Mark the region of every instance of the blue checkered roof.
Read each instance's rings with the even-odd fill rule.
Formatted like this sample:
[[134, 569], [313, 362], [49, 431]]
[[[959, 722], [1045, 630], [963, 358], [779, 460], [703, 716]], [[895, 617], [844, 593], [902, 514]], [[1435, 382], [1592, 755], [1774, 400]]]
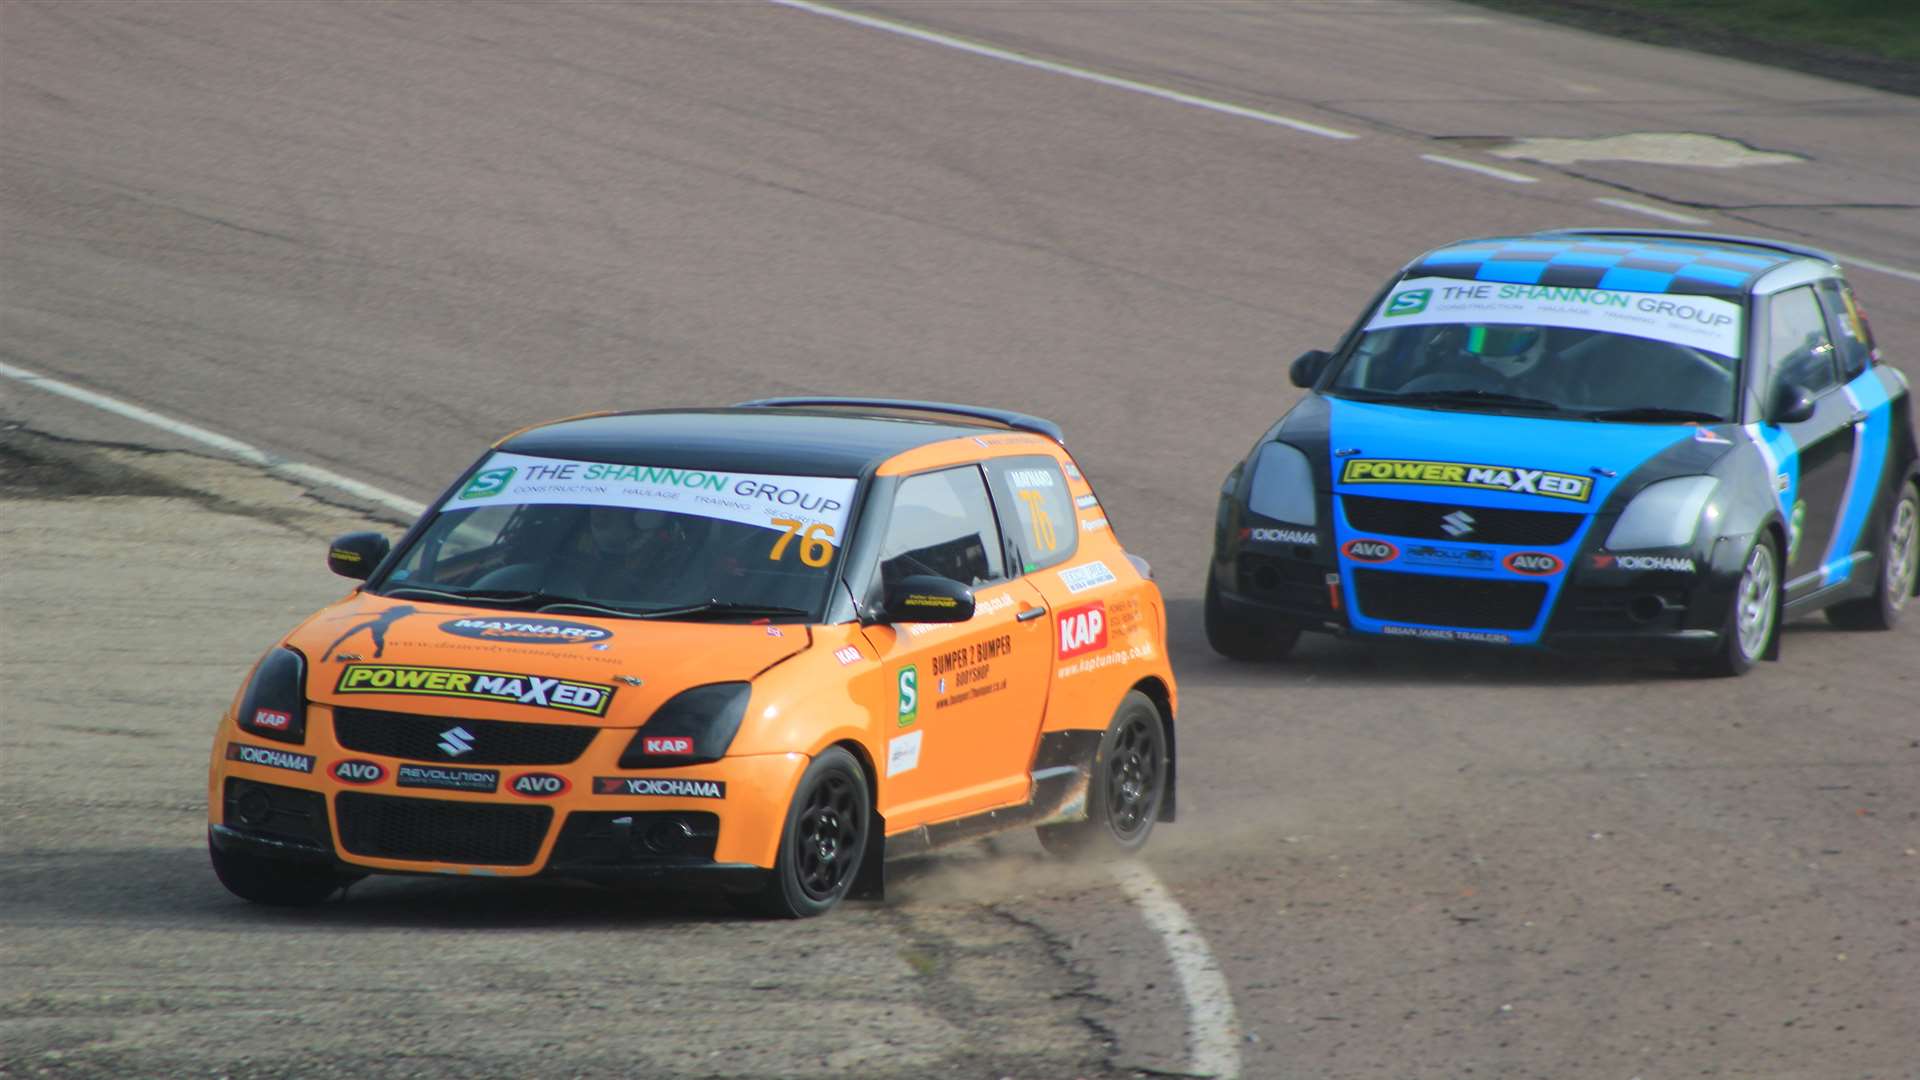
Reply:
[[1515, 237], [1472, 241], [1431, 251], [1407, 271], [1407, 277], [1435, 276], [1537, 285], [1643, 292], [1742, 297], [1755, 278], [1795, 257], [1790, 254], [1741, 245], [1661, 239], [1582, 236], [1561, 238]]

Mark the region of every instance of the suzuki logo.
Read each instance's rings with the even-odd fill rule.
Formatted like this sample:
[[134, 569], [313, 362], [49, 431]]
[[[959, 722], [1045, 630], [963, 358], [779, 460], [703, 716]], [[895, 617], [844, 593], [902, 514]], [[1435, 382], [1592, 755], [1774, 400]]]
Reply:
[[1451, 536], [1458, 538], [1471, 534], [1476, 523], [1475, 517], [1464, 511], [1456, 511], [1442, 518], [1443, 530]]
[[462, 727], [458, 726], [442, 732], [438, 747], [450, 757], [457, 757], [472, 750], [475, 736]]

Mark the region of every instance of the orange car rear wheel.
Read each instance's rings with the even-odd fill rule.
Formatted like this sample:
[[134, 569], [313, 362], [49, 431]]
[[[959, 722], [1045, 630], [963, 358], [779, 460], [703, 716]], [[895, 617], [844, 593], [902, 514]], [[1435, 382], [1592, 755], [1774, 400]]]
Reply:
[[1150, 698], [1136, 690], [1128, 693], [1102, 737], [1096, 756], [1088, 794], [1088, 817], [1082, 821], [1039, 827], [1038, 834], [1043, 846], [1056, 855], [1075, 856], [1103, 853], [1132, 853], [1144, 845], [1158, 817], [1166, 789], [1167, 755], [1165, 730], [1159, 712]]
[[871, 796], [858, 763], [848, 751], [836, 746], [823, 751], [802, 774], [789, 808], [776, 864], [760, 900], [761, 909], [776, 917], [799, 918], [823, 914], [839, 902], [854, 883], [864, 855], [871, 818]]

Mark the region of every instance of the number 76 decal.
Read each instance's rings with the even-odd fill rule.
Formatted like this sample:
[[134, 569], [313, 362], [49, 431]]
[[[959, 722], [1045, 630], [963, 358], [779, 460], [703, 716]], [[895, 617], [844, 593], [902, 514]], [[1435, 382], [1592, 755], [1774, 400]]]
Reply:
[[770, 561], [779, 561], [796, 535], [801, 537], [799, 556], [802, 563], [810, 567], [825, 567], [832, 558], [833, 546], [831, 539], [836, 535], [833, 526], [823, 523], [808, 524], [802, 533], [802, 522], [794, 519], [773, 519], [771, 523], [786, 530], [774, 544], [768, 557]]

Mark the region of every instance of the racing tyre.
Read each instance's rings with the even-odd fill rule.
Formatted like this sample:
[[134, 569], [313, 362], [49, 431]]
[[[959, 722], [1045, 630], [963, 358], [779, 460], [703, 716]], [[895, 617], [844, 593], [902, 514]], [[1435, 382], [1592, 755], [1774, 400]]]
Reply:
[[1143, 847], [1158, 817], [1165, 794], [1168, 762], [1166, 733], [1158, 710], [1149, 697], [1135, 690], [1127, 695], [1102, 737], [1094, 759], [1088, 794], [1088, 817], [1081, 821], [1042, 826], [1037, 831], [1042, 845], [1052, 854], [1069, 857], [1131, 853]]
[[1301, 631], [1298, 626], [1281, 623], [1261, 623], [1238, 617], [1227, 611], [1219, 596], [1213, 575], [1210, 570], [1204, 597], [1204, 624], [1209, 645], [1219, 654], [1229, 659], [1240, 661], [1276, 660], [1287, 656], [1298, 641]]
[[775, 866], [758, 903], [760, 910], [777, 918], [815, 917], [832, 909], [854, 884], [865, 852], [871, 817], [870, 793], [858, 762], [844, 748], [832, 747], [817, 756], [803, 773], [788, 810]]
[[1873, 595], [1835, 605], [1827, 610], [1827, 618], [1834, 626], [1851, 630], [1890, 630], [1897, 624], [1902, 610], [1915, 593], [1916, 577], [1920, 577], [1920, 488], [1907, 484], [1892, 509], [1877, 552], [1881, 571]]
[[224, 852], [209, 841], [209, 854], [214, 871], [222, 884], [233, 894], [250, 902], [269, 906], [302, 907], [318, 904], [352, 881], [329, 868], [265, 859], [239, 852]]
[[1719, 646], [1712, 655], [1687, 662], [1684, 666], [1695, 674], [1713, 677], [1731, 677], [1745, 674], [1771, 649], [1779, 630], [1781, 599], [1778, 549], [1770, 534], [1763, 533], [1749, 550], [1743, 562], [1743, 569], [1733, 594]]

